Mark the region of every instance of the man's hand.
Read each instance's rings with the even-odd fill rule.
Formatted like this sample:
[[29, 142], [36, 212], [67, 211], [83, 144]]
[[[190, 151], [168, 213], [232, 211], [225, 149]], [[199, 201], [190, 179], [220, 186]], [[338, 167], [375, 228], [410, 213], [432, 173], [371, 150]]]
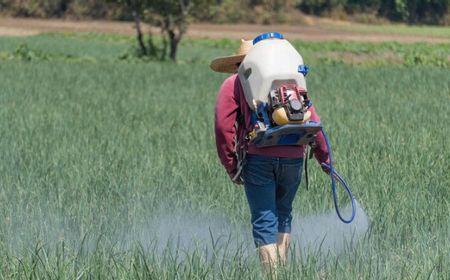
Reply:
[[328, 163], [322, 163], [321, 166], [322, 170], [327, 174], [329, 175], [331, 172], [331, 170]]
[[239, 185], [243, 185], [244, 181], [243, 183], [243, 180], [241, 176], [239, 176], [236, 178], [238, 179], [232, 180], [234, 184]]
[[237, 169], [238, 170], [233, 170], [233, 172], [229, 174], [230, 176], [230, 178], [234, 184], [241, 185], [244, 183], [243, 180], [241, 170]]

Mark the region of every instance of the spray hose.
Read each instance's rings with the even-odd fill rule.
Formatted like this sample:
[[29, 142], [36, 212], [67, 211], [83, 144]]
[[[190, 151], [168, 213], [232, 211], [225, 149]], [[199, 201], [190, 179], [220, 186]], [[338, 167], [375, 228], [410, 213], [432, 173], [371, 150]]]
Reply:
[[[354, 220], [356, 213], [356, 209], [355, 200], [352, 192], [349, 186], [343, 178], [333, 167], [332, 153], [328, 138], [323, 128], [322, 127], [322, 132], [325, 140], [329, 156], [329, 164], [322, 163], [322, 167], [328, 171], [331, 179], [331, 185], [333, 197], [334, 204], [336, 212], [339, 218], [342, 222], [347, 224], [350, 223]], [[346, 220], [342, 215], [339, 208], [338, 204], [338, 200], [336, 190], [336, 180], [344, 187], [351, 201], [352, 211], [351, 217]]]

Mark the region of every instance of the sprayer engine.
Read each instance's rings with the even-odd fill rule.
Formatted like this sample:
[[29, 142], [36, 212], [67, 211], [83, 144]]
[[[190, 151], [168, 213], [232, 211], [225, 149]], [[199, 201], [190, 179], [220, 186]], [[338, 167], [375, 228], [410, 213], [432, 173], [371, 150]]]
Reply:
[[321, 124], [310, 120], [311, 114], [309, 109], [312, 105], [305, 89], [292, 84], [287, 84], [271, 90], [267, 97], [267, 102], [255, 103], [256, 111], [252, 114], [251, 121], [254, 125], [254, 130], [248, 133], [248, 139], [258, 147], [264, 147], [286, 145], [303, 145], [313, 143], [317, 132], [321, 129]]
[[295, 85], [284, 85], [276, 89], [271, 90], [269, 97], [269, 104], [268, 109], [272, 122], [276, 125], [281, 125], [297, 123], [303, 123], [309, 119], [310, 115], [308, 109], [311, 105], [311, 103], [306, 90]]

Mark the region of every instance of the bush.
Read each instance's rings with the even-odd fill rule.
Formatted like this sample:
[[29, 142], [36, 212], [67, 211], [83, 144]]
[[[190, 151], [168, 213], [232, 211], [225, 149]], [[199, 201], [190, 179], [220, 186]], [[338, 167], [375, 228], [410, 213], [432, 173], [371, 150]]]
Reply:
[[13, 16], [46, 18], [59, 17], [88, 18], [109, 19], [116, 19], [122, 17], [124, 13], [119, 6], [105, 1], [91, 0], [14, 0], [8, 1], [4, 0], [0, 0], [0, 8], [4, 9], [9, 14]]
[[71, 0], [17, 0], [13, 0], [8, 2], [5, 7], [15, 16], [32, 17], [60, 17], [64, 15]]
[[82, 18], [107, 19], [129, 19], [123, 10], [120, 6], [114, 3], [110, 3], [106, 4], [105, 1], [91, 0], [72, 0], [69, 6], [67, 11], [67, 15], [73, 18], [81, 19]]

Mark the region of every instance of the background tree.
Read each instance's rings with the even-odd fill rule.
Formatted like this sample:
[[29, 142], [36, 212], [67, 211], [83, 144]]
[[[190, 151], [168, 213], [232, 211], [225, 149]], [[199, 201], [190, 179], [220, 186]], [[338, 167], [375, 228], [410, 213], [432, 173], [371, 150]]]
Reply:
[[[114, 2], [121, 4], [124, 8], [130, 12], [135, 23], [138, 44], [142, 55], [153, 57], [163, 60], [167, 57], [167, 51], [171, 60], [175, 62], [179, 43], [187, 31], [188, 27], [189, 17], [192, 10], [202, 10], [209, 9], [214, 0], [111, 0]], [[151, 31], [149, 31], [147, 45], [144, 41], [144, 36], [141, 25], [141, 21], [147, 23], [153, 26], [159, 27], [163, 36], [162, 42], [159, 47], [154, 43]]]
[[169, 50], [169, 58], [175, 62], [179, 43], [187, 31], [189, 22], [191, 20], [191, 16], [194, 11], [198, 13], [206, 13], [215, 4], [216, 0], [151, 0], [148, 2], [148, 6], [151, 16], [149, 22], [151, 24], [160, 27], [161, 31], [165, 38], [169, 42], [168, 46]]
[[176, 61], [176, 56], [179, 43], [186, 32], [188, 27], [188, 16], [191, 9], [194, 8], [197, 3], [187, 0], [155, 0], [150, 2], [148, 7], [152, 15], [149, 22], [153, 25], [160, 27], [162, 33], [169, 42], [169, 56], [172, 61]]
[[125, 10], [130, 13], [134, 21], [135, 25], [136, 32], [138, 45], [139, 45], [141, 51], [145, 56], [147, 53], [147, 48], [144, 42], [143, 37], [144, 37], [141, 26], [141, 19], [144, 12], [146, 6], [147, 0], [110, 0], [110, 2], [114, 2], [122, 5]]

